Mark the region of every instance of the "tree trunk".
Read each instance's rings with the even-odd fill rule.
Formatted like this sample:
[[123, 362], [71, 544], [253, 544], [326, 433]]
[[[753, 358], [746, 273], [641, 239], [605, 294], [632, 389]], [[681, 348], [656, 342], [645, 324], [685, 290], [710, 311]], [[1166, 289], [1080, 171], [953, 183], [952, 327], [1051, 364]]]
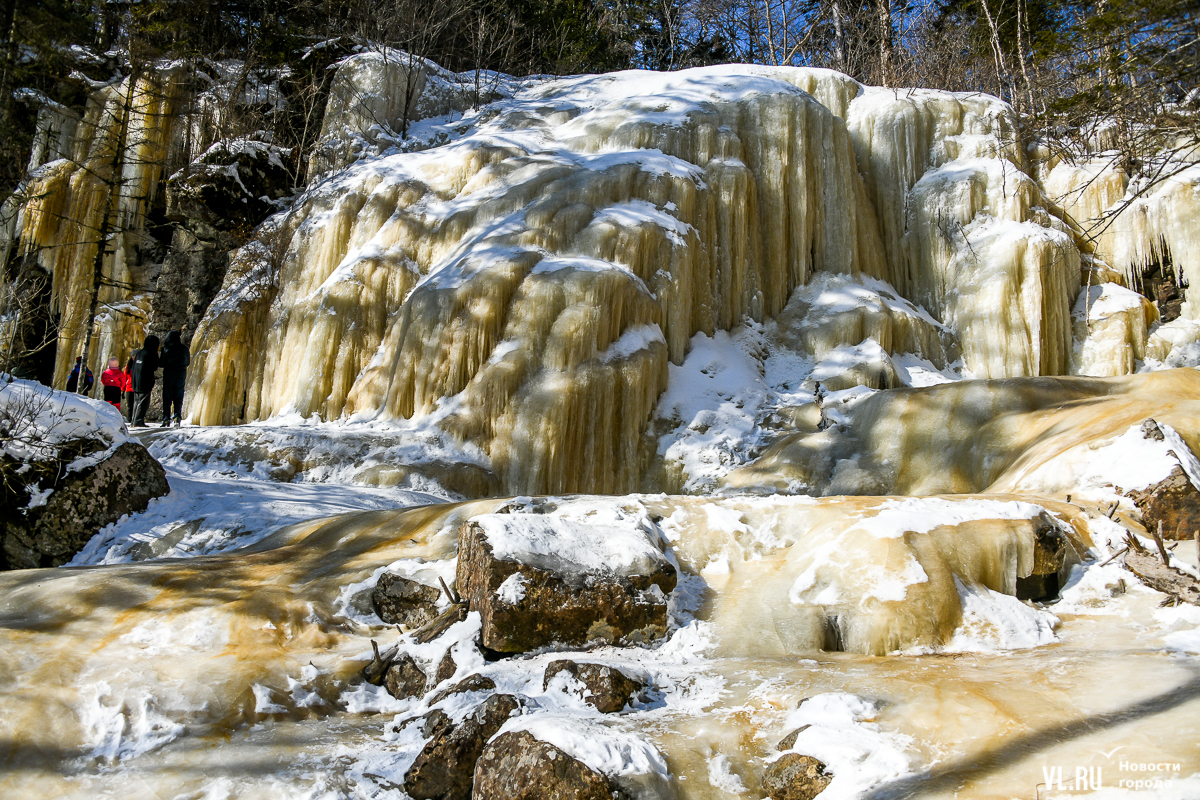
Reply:
[[880, 70], [881, 84], [885, 87], [891, 86], [891, 76], [893, 56], [893, 27], [890, 0], [878, 0], [878, 4], [880, 31]]
[[831, 13], [834, 32], [834, 56], [836, 68], [843, 73], [847, 72], [845, 32], [844, 28], [843, 15], [840, 3], [835, 0], [831, 6]]

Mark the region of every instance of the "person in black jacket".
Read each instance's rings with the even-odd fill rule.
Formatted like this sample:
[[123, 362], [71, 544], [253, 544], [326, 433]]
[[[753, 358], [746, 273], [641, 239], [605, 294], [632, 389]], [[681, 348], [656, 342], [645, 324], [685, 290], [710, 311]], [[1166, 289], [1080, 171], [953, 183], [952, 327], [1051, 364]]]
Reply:
[[181, 340], [181, 333], [177, 330], [170, 330], [167, 335], [160, 359], [163, 375], [162, 399], [163, 403], [163, 416], [162, 427], [169, 427], [173, 418], [175, 426], [181, 425], [181, 414], [187, 368], [190, 363], [190, 352]]
[[129, 364], [134, 400], [132, 414], [132, 427], [146, 427], [145, 418], [149, 407], [150, 395], [155, 383], [155, 372], [159, 367], [159, 338], [151, 334], [145, 337], [143, 347], [133, 352]]

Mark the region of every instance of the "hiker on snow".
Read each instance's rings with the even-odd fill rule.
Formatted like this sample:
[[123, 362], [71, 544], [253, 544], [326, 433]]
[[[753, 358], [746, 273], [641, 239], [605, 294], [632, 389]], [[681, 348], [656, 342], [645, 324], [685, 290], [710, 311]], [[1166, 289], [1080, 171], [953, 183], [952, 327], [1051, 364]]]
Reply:
[[155, 382], [155, 372], [159, 367], [159, 338], [151, 334], [145, 337], [143, 347], [133, 352], [128, 367], [131, 378], [134, 400], [132, 412], [132, 427], [146, 427], [145, 419], [149, 406], [150, 398]]
[[101, 381], [103, 388], [103, 399], [120, 411], [122, 393], [125, 383], [125, 373], [119, 369], [119, 358], [111, 357], [108, 363], [108, 368], [101, 374]]
[[92, 371], [88, 368], [82, 365], [82, 356], [76, 358], [75, 364], [69, 376], [66, 386], [66, 392], [73, 393], [78, 389], [80, 371], [82, 367], [84, 374], [84, 384], [80, 394], [88, 395], [94, 384], [94, 379]]
[[172, 329], [168, 334], [160, 358], [160, 363], [163, 373], [163, 383], [162, 396], [163, 404], [162, 427], [169, 427], [173, 419], [176, 426], [181, 425], [182, 403], [186, 380], [186, 370], [190, 363], [190, 352], [182, 342], [180, 332]]

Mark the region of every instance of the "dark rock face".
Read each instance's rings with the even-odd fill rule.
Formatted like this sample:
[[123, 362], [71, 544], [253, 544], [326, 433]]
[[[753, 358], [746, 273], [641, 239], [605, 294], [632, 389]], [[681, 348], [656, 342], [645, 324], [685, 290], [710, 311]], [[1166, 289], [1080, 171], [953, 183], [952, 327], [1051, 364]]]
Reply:
[[548, 665], [544, 674], [543, 689], [547, 689], [554, 675], [565, 672], [573, 676], [590, 691], [590, 695], [584, 697], [585, 702], [594, 707], [602, 713], [615, 713], [621, 711], [634, 695], [645, 689], [645, 684], [629, 677], [616, 668], [604, 665], [588, 663], [581, 664], [568, 660], [557, 660]]
[[1165, 479], [1143, 490], [1126, 492], [1140, 510], [1143, 524], [1148, 532], [1156, 532], [1161, 521], [1163, 539], [1192, 539], [1196, 531], [1200, 530], [1200, 495], [1180, 466], [1176, 466]]
[[827, 788], [832, 779], [824, 764], [813, 757], [794, 753], [787, 753], [770, 764], [763, 778], [762, 786], [772, 800], [811, 800]]
[[[544, 569], [494, 557], [482, 528], [470, 520], [461, 528], [457, 580], [458, 591], [473, 611], [480, 612], [482, 620], [481, 646], [500, 653], [520, 653], [554, 644], [580, 646], [595, 640], [625, 644], [650, 641], [666, 634], [667, 595], [676, 586], [675, 568], [665, 562], [651, 575], [624, 576], [613, 573], [558, 574]], [[502, 583], [519, 572], [524, 596], [511, 603], [496, 594]]]
[[610, 800], [626, 796], [611, 785], [609, 779], [550, 744], [540, 741], [526, 731], [503, 733], [488, 744], [475, 767], [473, 800]]
[[460, 693], [489, 691], [495, 689], [495, 682], [488, 677], [477, 674], [472, 674], [460, 682], [440, 691], [429, 701], [432, 706], [447, 698]]
[[416, 800], [470, 800], [475, 766], [488, 740], [497, 733], [504, 723], [520, 705], [512, 695], [493, 694], [456, 726], [445, 715], [428, 719], [426, 729], [431, 738], [405, 775], [404, 790]]
[[259, 141], [218, 142], [187, 168], [171, 176], [166, 185], [166, 215], [176, 225], [169, 252], [159, 273], [152, 305], [152, 326], [155, 330], [182, 329], [187, 343], [212, 299], [220, 289], [229, 263], [229, 251], [245, 243], [251, 231], [277, 208], [274, 202], [290, 194], [292, 181], [285, 162], [291, 152]]
[[438, 616], [437, 603], [440, 594], [438, 590], [392, 573], [385, 573], [381, 575], [371, 596], [373, 606], [377, 614], [385, 623], [401, 625], [412, 628], [418, 628], [428, 623]]
[[451, 649], [447, 649], [445, 654], [439, 663], [437, 667], [434, 680], [435, 684], [439, 684], [453, 676], [457, 670], [457, 665], [452, 654]]
[[1045, 525], [1037, 530], [1035, 537], [1033, 569], [1028, 576], [1018, 576], [1016, 584], [1016, 596], [1021, 600], [1040, 601], [1057, 597], [1059, 590], [1059, 575], [1065, 563], [1068, 544], [1064, 535], [1053, 526]]
[[11, 569], [59, 566], [67, 562], [102, 528], [126, 514], [144, 511], [151, 499], [167, 494], [169, 490], [164, 469], [139, 443], [126, 442], [100, 463], [76, 472], [67, 473], [54, 486], [52, 493], [44, 506], [28, 509], [29, 491], [5, 492], [0, 510], [0, 538], [3, 542], [3, 555], [0, 565]]
[[411, 656], [406, 654], [392, 663], [388, 668], [384, 676], [384, 686], [393, 697], [400, 699], [425, 695], [427, 685], [427, 677]]

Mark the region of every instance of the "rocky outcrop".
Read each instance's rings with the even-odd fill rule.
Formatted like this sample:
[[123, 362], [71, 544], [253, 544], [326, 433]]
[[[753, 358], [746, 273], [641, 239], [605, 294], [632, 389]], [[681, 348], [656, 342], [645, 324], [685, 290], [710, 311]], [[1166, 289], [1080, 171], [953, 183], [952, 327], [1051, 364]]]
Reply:
[[152, 303], [152, 326], [155, 330], [182, 329], [187, 342], [221, 286], [229, 263], [229, 251], [244, 243], [252, 230], [277, 208], [277, 203], [291, 192], [292, 179], [285, 162], [291, 151], [265, 143], [245, 140], [232, 140], [215, 143], [202, 156], [166, 181], [166, 215], [176, 225], [169, 252], [159, 273]]
[[583, 700], [603, 713], [615, 713], [623, 710], [633, 697], [646, 688], [645, 683], [631, 678], [617, 668], [601, 664], [589, 663], [580, 664], [570, 660], [557, 660], [549, 664], [544, 672], [543, 689], [548, 689], [554, 677], [562, 673], [570, 674], [584, 689]]
[[[30, 508], [31, 493], [29, 487], [5, 488], [0, 511], [0, 538], [3, 542], [3, 556], [0, 567], [12, 569], [60, 566], [68, 562], [100, 529], [127, 514], [144, 511], [151, 499], [168, 494], [169, 488], [163, 468], [139, 443], [125, 442], [114, 449], [110, 455], [97, 463], [74, 472], [66, 471], [59, 480], [43, 481], [42, 490], [52, 490], [43, 504]], [[5, 476], [11, 471], [6, 463]]]
[[440, 691], [431, 698], [430, 705], [434, 705], [452, 696], [469, 692], [485, 692], [494, 690], [496, 686], [493, 680], [485, 676], [475, 673], [460, 682]]
[[764, 789], [772, 800], [811, 800], [827, 788], [832, 779], [824, 764], [813, 757], [794, 753], [787, 753], [770, 764], [765, 773], [762, 782]]
[[1142, 490], [1126, 492], [1141, 512], [1143, 524], [1148, 531], [1156, 531], [1161, 521], [1163, 539], [1191, 539], [1196, 531], [1200, 531], [1200, 492], [1192, 484], [1182, 467], [1176, 465], [1166, 478]]
[[397, 624], [412, 628], [420, 628], [438, 617], [437, 601], [441, 593], [436, 589], [393, 573], [385, 573], [381, 575], [371, 596], [373, 606], [380, 619], [389, 624]]
[[426, 675], [411, 655], [406, 654], [391, 663], [384, 674], [383, 683], [389, 694], [398, 699], [422, 696], [426, 692], [428, 680]]
[[[662, 555], [651, 572], [626, 574], [571, 562], [569, 548], [564, 559], [544, 559], [537, 565], [495, 555], [488, 533], [476, 517], [461, 527], [457, 580], [458, 592], [482, 618], [482, 647], [501, 653], [520, 653], [554, 644], [579, 646], [596, 641], [625, 644], [647, 642], [665, 635], [667, 624], [667, 594], [676, 587], [676, 570]], [[495, 515], [492, 522], [500, 527], [510, 522], [514, 527], [552, 525], [545, 516], [527, 514]], [[599, 538], [607, 533], [599, 528], [592, 533]]]
[[431, 737], [405, 775], [404, 788], [408, 795], [417, 800], [470, 800], [475, 766], [488, 740], [494, 736], [513, 712], [518, 710], [519, 704], [514, 696], [503, 694], [494, 694], [456, 725], [444, 713], [430, 718], [425, 733]]
[[542, 741], [525, 731], [502, 733], [488, 744], [475, 768], [473, 800], [610, 800], [626, 796], [613, 787], [608, 778], [552, 745]]

